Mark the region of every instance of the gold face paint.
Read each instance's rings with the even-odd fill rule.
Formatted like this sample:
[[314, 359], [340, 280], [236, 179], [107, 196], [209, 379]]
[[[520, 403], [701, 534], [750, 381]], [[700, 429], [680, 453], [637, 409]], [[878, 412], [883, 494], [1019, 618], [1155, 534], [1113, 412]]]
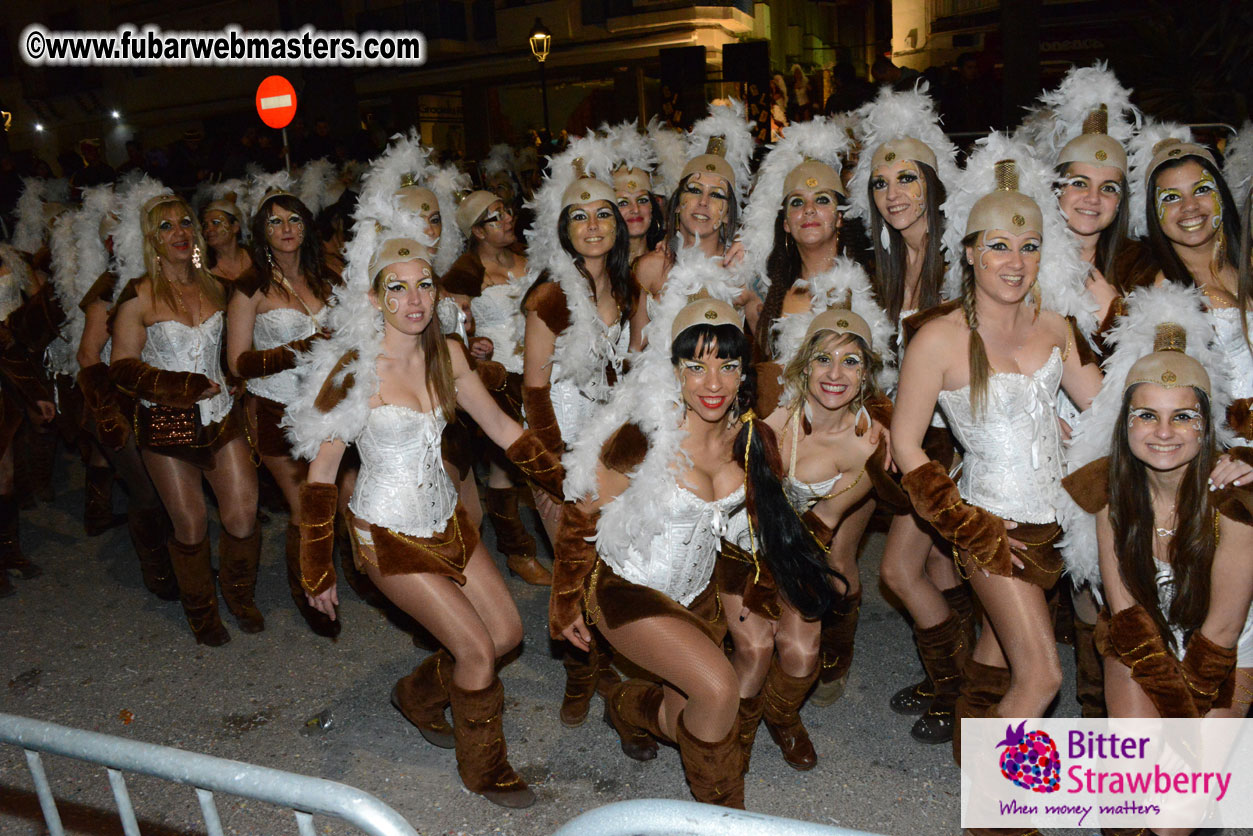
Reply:
[[1181, 199], [1182, 195], [1178, 189], [1170, 188], [1158, 188], [1155, 197], [1155, 203], [1159, 224], [1163, 223], [1166, 210], [1168, 205]]
[[1194, 187], [1194, 195], [1199, 198], [1209, 194], [1213, 202], [1211, 221], [1212, 228], [1217, 229], [1221, 227], [1223, 218], [1223, 208], [1220, 194], [1214, 175], [1205, 169]]
[[[911, 160], [901, 160], [890, 165], [883, 166], [871, 173], [870, 184], [873, 198], [880, 215], [897, 229], [904, 229], [926, 214], [926, 194], [925, 181], [917, 163]], [[889, 204], [899, 207], [901, 197], [908, 201], [910, 208], [906, 213], [889, 213]]]

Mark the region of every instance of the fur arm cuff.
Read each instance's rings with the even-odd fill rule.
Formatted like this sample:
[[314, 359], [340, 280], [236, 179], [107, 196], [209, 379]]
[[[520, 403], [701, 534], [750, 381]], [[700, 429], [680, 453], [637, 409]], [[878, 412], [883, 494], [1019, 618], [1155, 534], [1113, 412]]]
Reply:
[[594, 541], [597, 531], [598, 514], [585, 512], [577, 504], [564, 504], [554, 547], [553, 576], [549, 606], [549, 634], [555, 639], [561, 638], [562, 631], [573, 623], [576, 616], [582, 614], [587, 581], [597, 561], [597, 553]]
[[130, 425], [118, 405], [116, 395], [108, 377], [108, 366], [103, 363], [97, 363], [79, 370], [77, 381], [85, 403], [95, 424], [97, 436], [103, 444], [116, 450], [122, 449], [129, 437]]
[[565, 447], [560, 428], [551, 401], [551, 386], [535, 387], [523, 386], [523, 405], [528, 427], [550, 451], [557, 455], [564, 454]]
[[1184, 680], [1179, 662], [1169, 650], [1152, 618], [1142, 606], [1136, 605], [1113, 614], [1109, 620], [1108, 643], [1118, 659], [1129, 668], [1133, 679], [1143, 690], [1163, 718], [1195, 718], [1200, 716], [1191, 691]]
[[539, 437], [533, 430], [526, 430], [505, 452], [508, 459], [522, 471], [524, 475], [552, 496], [556, 502], [561, 503], [564, 497], [563, 488], [565, 472], [560, 459]]
[[302, 588], [310, 595], [317, 595], [337, 583], [333, 560], [334, 540], [334, 519], [338, 502], [338, 490], [337, 485], [317, 482], [303, 482], [299, 488], [300, 518], [300, 538], [299, 561]]
[[1008, 539], [1002, 520], [990, 512], [964, 502], [957, 487], [941, 464], [931, 461], [904, 476], [901, 483], [919, 516], [931, 523], [943, 537], [967, 552], [976, 567], [998, 575], [1011, 576], [1013, 567]]
[[1205, 716], [1211, 708], [1230, 708], [1234, 695], [1237, 659], [1237, 649], [1220, 647], [1211, 641], [1198, 629], [1189, 637], [1186, 652], [1181, 664], [1183, 678], [1191, 692], [1199, 716]]
[[263, 377], [295, 368], [297, 355], [308, 351], [312, 341], [312, 337], [292, 341], [286, 344], [267, 349], [246, 351], [241, 354], [235, 363], [240, 379], [251, 379]]
[[167, 406], [186, 409], [194, 406], [211, 392], [215, 384], [201, 373], [169, 371], [157, 368], [136, 359], [113, 360], [109, 368], [109, 378], [118, 389], [129, 395]]
[[10, 314], [6, 322], [14, 337], [25, 349], [35, 355], [40, 355], [57, 336], [60, 328], [66, 318], [65, 313], [55, 296], [52, 282], [49, 281], [35, 294]]
[[1108, 482], [1109, 464], [1107, 457], [1102, 457], [1082, 467], [1063, 478], [1062, 483], [1064, 489], [1081, 509], [1090, 514], [1095, 514], [1109, 504], [1109, 486]]

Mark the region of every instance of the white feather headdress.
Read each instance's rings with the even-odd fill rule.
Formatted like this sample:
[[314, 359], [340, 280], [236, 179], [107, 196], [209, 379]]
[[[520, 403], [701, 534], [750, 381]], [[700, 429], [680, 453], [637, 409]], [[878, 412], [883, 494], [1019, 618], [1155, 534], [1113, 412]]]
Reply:
[[1146, 191], [1145, 174], [1154, 156], [1153, 149], [1158, 142], [1168, 138], [1176, 138], [1186, 142], [1193, 142], [1193, 136], [1190, 128], [1179, 123], [1160, 122], [1148, 116], [1141, 128], [1127, 145], [1128, 156], [1130, 196], [1129, 211], [1129, 235], [1133, 238], [1144, 238], [1148, 231], [1146, 213]]
[[[1223, 175], [1240, 211], [1245, 212], [1250, 193], [1253, 189], [1253, 121], [1247, 121], [1226, 146], [1224, 158]], [[1253, 223], [1253, 219], [1245, 217], [1244, 224]]]
[[295, 192], [302, 202], [308, 207], [315, 217], [338, 198], [338, 193], [331, 197], [334, 185], [338, 179], [338, 170], [326, 157], [306, 163], [301, 171]]
[[514, 152], [508, 144], [498, 143], [490, 147], [487, 157], [481, 162], [481, 170], [485, 181], [494, 175], [503, 172], [507, 172], [512, 175], [515, 169]]
[[[355, 216], [379, 219], [395, 218], [385, 223], [391, 226], [401, 224], [401, 219], [410, 215], [399, 208], [394, 194], [407, 180], [430, 189], [436, 196], [443, 223], [433, 268], [438, 275], [446, 272], [465, 249], [465, 238], [454, 221], [458, 193], [472, 188], [470, 178], [451, 164], [441, 165], [436, 163], [430, 150], [423, 145], [416, 130], [412, 128], [408, 133], [393, 135], [390, 145], [370, 166], [362, 176], [362, 183]], [[415, 226], [411, 216], [406, 226]], [[406, 232], [406, 237], [417, 237]]]
[[685, 134], [662, 123], [655, 115], [648, 123], [647, 134], [658, 156], [658, 163], [653, 179], [655, 192], [669, 199], [677, 187], [680, 175], [687, 159]]
[[23, 177], [23, 192], [17, 202], [15, 209], [17, 219], [11, 239], [12, 246], [21, 251], [28, 253], [34, 253], [40, 249], [47, 233], [43, 211], [43, 205], [50, 200], [48, 184], [45, 180], [31, 177]]
[[[611, 125], [605, 124], [598, 130], [609, 147], [614, 161], [612, 165], [613, 169], [623, 166], [629, 169], [635, 169], [652, 173], [657, 169], [659, 162], [658, 154], [649, 135], [640, 131], [637, 123], [633, 120]], [[657, 191], [656, 178], [654, 174], [654, 190]]]
[[1096, 329], [1095, 305], [1086, 291], [1084, 281], [1091, 266], [1081, 259], [1079, 242], [1068, 229], [1053, 192], [1054, 175], [1051, 168], [1024, 143], [1010, 139], [1000, 132], [995, 132], [976, 142], [976, 148], [968, 157], [965, 169], [947, 186], [947, 199], [941, 208], [947, 220], [943, 240], [949, 266], [945, 286], [945, 298], [959, 298], [965, 253], [962, 243], [970, 213], [975, 203], [996, 188], [995, 165], [1000, 160], [1015, 160], [1018, 176], [1018, 191], [1033, 200], [1041, 210], [1043, 221], [1043, 237], [1038, 282], [1044, 307], [1065, 316], [1073, 316], [1084, 334], [1092, 334]]
[[[1125, 379], [1135, 362], [1153, 351], [1157, 326], [1168, 321], [1180, 325], [1187, 333], [1187, 353], [1201, 363], [1211, 377], [1211, 419], [1220, 442], [1226, 447], [1235, 438], [1224, 422], [1230, 399], [1229, 369], [1221, 354], [1214, 350], [1215, 333], [1200, 290], [1166, 283], [1162, 286], [1137, 289], [1126, 298], [1127, 311], [1105, 338], [1112, 349], [1104, 364], [1104, 384], [1088, 410], [1083, 413], [1073, 432], [1067, 456], [1068, 469], [1074, 471], [1110, 453], [1115, 423], [1123, 400]], [[1066, 533], [1060, 546], [1069, 573], [1078, 580], [1100, 584], [1094, 518], [1078, 507], [1063, 491], [1064, 496], [1059, 512], [1059, 520]]]
[[265, 199], [271, 192], [282, 191], [294, 194], [297, 187], [295, 178], [288, 172], [283, 169], [275, 172], [263, 173], [257, 173], [251, 176], [247, 184], [246, 193], [240, 196], [239, 206], [246, 214], [249, 219], [254, 217]]
[[869, 220], [872, 209], [867, 190], [875, 151], [883, 142], [910, 137], [928, 146], [935, 155], [937, 163], [937, 176], [946, 189], [950, 189], [958, 173], [956, 161], [957, 148], [943, 132], [934, 101], [928, 93], [930, 85], [920, 80], [913, 91], [895, 91], [884, 85], [876, 98], [855, 111], [855, 137], [861, 146], [861, 152], [849, 185], [852, 216]]
[[75, 300], [75, 308], [95, 282], [109, 267], [109, 253], [101, 239], [101, 225], [106, 216], [116, 214], [117, 196], [111, 186], [103, 185], [83, 189], [81, 210], [75, 214], [73, 232], [77, 258]]
[[1061, 149], [1069, 142], [1082, 134], [1084, 121], [1091, 112], [1105, 105], [1108, 113], [1107, 134], [1126, 149], [1142, 123], [1143, 115], [1130, 101], [1131, 91], [1123, 86], [1102, 60], [1089, 67], [1072, 67], [1056, 88], [1042, 94], [1028, 112], [1021, 132], [1014, 135], [1034, 146], [1037, 152], [1050, 166], [1054, 166]]
[[630, 371], [614, 386], [608, 402], [596, 410], [563, 460], [566, 469], [565, 496], [571, 500], [597, 495], [596, 470], [602, 446], [617, 429], [627, 423], [637, 423], [649, 438], [649, 450], [630, 487], [616, 500], [632, 510], [615, 526], [601, 525], [598, 537], [634, 537], [645, 527], [666, 516], [669, 510], [658, 505], [667, 501], [668, 493], [657, 488], [675, 477], [671, 467], [681, 454], [680, 445], [686, 433], [680, 429], [683, 416], [680, 387], [670, 360], [671, 328], [675, 318], [695, 294], [702, 292], [732, 305], [742, 291], [742, 284], [717, 262], [706, 258], [697, 247], [680, 249], [650, 321], [643, 331], [648, 346], [634, 358]]
[[114, 231], [113, 268], [122, 283], [143, 275], [147, 271], [144, 259], [144, 236], [142, 228], [143, 207], [153, 198], [163, 194], [172, 194], [171, 190], [159, 181], [144, 175], [118, 196], [119, 222]]
[[53, 221], [49, 241], [51, 259], [50, 280], [56, 298], [65, 315], [65, 321], [60, 328], [57, 337], [50, 342], [45, 351], [46, 366], [52, 373], [73, 376], [79, 371], [76, 355], [84, 324], [84, 316], [78, 305], [82, 295], [77, 290], [77, 253], [74, 237], [74, 226], [79, 210], [62, 213]]
[[738, 205], [742, 208], [749, 193], [751, 184], [751, 160], [756, 147], [747, 118], [744, 104], [736, 99], [729, 99], [726, 104], [710, 104], [709, 115], [694, 123], [687, 137], [686, 161], [705, 153], [710, 139], [714, 137], [722, 137], [725, 143], [724, 157], [735, 175], [735, 189]]
[[740, 234], [746, 255], [736, 269], [750, 287], [763, 296], [769, 287], [769, 279], [765, 272], [766, 264], [775, 243], [775, 221], [782, 205], [784, 183], [790, 171], [807, 159], [814, 159], [826, 164], [839, 173], [844, 159], [851, 148], [851, 140], [844, 128], [826, 117], [819, 115], [810, 120], [789, 126], [780, 140], [773, 144], [758, 169], [752, 191], [743, 213]]
[[889, 391], [895, 387], [897, 375], [894, 341], [895, 328], [885, 312], [876, 302], [869, 278], [862, 267], [850, 258], [838, 256], [832, 268], [808, 280], [799, 280], [795, 286], [809, 291], [811, 297], [810, 310], [781, 317], [773, 326], [775, 354], [779, 364], [785, 367], [795, 358], [810, 324], [817, 315], [831, 308], [848, 308], [865, 320], [871, 330], [872, 350], [880, 355], [884, 363], [876, 382], [882, 391]]

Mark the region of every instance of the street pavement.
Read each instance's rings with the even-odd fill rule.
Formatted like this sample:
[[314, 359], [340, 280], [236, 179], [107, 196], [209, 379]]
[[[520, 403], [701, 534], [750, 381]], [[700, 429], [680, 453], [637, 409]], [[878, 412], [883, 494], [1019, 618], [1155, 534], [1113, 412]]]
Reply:
[[[557, 719], [565, 673], [546, 636], [547, 591], [508, 577], [525, 625], [524, 650], [501, 672], [506, 694], [505, 730], [511, 761], [539, 795], [535, 806], [519, 812], [500, 808], [461, 788], [452, 752], [429, 746], [387, 700], [392, 684], [426, 655], [389, 617], [340, 584], [342, 635], [334, 642], [312, 635], [292, 605], [286, 587], [282, 555], [285, 518], [277, 514], [265, 525], [257, 600], [267, 620], [264, 633], [245, 635], [221, 607], [233, 641], [219, 649], [196, 646], [178, 603], [161, 602], [145, 590], [124, 526], [90, 540], [82, 533], [82, 467], [65, 457], [58, 461], [56, 502], [21, 513], [24, 550], [45, 569], [40, 579], [14, 580], [19, 593], [0, 601], [0, 711], [339, 781], [370, 792], [404, 816], [422, 834], [545, 836], [580, 813], [612, 802], [640, 798], [689, 799], [676, 749], [663, 746], [657, 760], [642, 764], [623, 756], [597, 696], [586, 724], [568, 729]], [[751, 811], [886, 834], [958, 834], [960, 781], [947, 746], [922, 746], [907, 736], [912, 720], [888, 709], [888, 696], [921, 674], [907, 622], [887, 601], [877, 581], [883, 534], [871, 533], [860, 564], [865, 591], [852, 671], [845, 696], [830, 708], [805, 707], [802, 714], [820, 757], [816, 769], [802, 773], [787, 767], [764, 727], [759, 731], [746, 784], [746, 805]], [[104, 769], [53, 756], [44, 760], [69, 834], [121, 834]], [[129, 776], [132, 799], [145, 836], [204, 833], [194, 790], [154, 779]], [[46, 833], [22, 752], [0, 744], [0, 834]], [[290, 810], [219, 794], [217, 804], [226, 833], [275, 836], [298, 832]], [[1061, 647], [1067, 677], [1057, 714], [1075, 717], [1071, 650]], [[345, 824], [318, 816], [317, 833], [358, 833]]]

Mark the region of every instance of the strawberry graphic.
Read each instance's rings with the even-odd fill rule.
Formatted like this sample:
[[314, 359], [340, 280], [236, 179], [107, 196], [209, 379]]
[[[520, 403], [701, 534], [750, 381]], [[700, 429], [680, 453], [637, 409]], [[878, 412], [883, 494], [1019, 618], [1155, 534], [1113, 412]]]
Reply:
[[1002, 774], [1014, 784], [1033, 792], [1050, 793], [1059, 790], [1060, 762], [1057, 746], [1048, 734], [1039, 730], [1024, 732], [1025, 720], [1016, 729], [1007, 725], [1006, 738], [996, 745], [1005, 748], [1001, 753], [999, 762]]

